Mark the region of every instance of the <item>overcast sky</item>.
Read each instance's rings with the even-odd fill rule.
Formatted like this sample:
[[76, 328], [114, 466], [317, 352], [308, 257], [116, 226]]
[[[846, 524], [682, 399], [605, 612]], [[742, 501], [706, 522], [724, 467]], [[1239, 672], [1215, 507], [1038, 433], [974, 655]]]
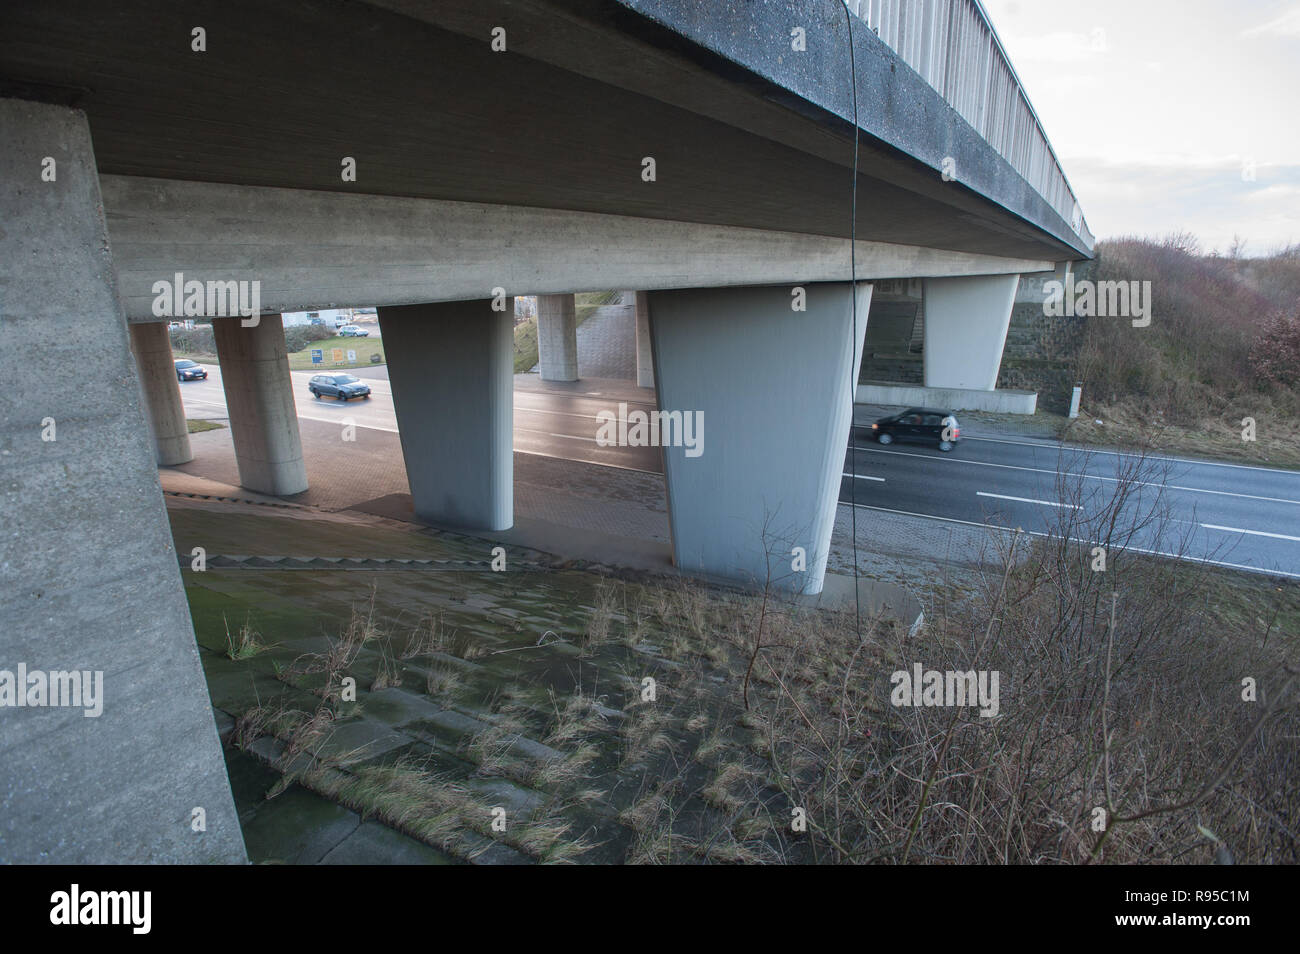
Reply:
[[1184, 228], [1198, 235], [1205, 250], [1227, 248], [1235, 233], [1247, 240], [1246, 255], [1259, 255], [1300, 238], [1300, 0], [1086, 0], [983, 0], [1083, 208], [1089, 226], [1098, 238], [1132, 235], [1160, 236]]

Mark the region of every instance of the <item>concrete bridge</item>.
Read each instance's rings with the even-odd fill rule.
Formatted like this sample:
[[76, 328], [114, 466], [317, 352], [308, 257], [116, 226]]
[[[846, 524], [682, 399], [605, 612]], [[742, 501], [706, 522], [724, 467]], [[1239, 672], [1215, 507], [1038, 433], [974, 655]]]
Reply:
[[540, 344], [547, 377], [574, 376], [573, 292], [637, 288], [641, 380], [655, 383], [660, 408], [703, 415], [704, 453], [663, 449], [675, 561], [684, 571], [751, 581], [801, 547], [807, 564], [781, 585], [815, 594], [822, 583], [873, 282], [902, 284], [924, 299], [926, 387], [992, 393], [1018, 279], [1091, 256], [1092, 242], [1074, 196], [986, 16], [975, 0], [715, 2], [692, 0], [337, 0], [169, 2], [165, 0], [10, 0], [0, 38], [0, 324], [6, 335], [0, 391], [4, 529], [0, 552], [0, 669], [105, 671], [104, 714], [90, 719], [74, 708], [0, 708], [0, 861], [238, 861], [244, 857], [154, 467], [190, 458], [165, 323], [177, 309], [213, 321], [242, 484], [260, 492], [291, 496], [308, 485], [293, 407], [280, 312], [377, 304], [416, 513], [432, 523], [487, 531], [512, 525], [512, 296], [540, 294]]

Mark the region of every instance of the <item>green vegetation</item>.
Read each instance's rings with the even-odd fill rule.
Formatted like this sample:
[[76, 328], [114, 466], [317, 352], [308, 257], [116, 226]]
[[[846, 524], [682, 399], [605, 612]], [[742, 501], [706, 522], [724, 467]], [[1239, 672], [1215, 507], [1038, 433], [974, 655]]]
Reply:
[[528, 373], [538, 362], [539, 358], [539, 349], [537, 337], [537, 322], [535, 316], [518, 322], [514, 329], [514, 374]]
[[[373, 335], [369, 337], [342, 337], [335, 334], [333, 328], [323, 325], [296, 325], [285, 328], [286, 345], [291, 370], [342, 370], [366, 367], [386, 363], [382, 339]], [[202, 323], [191, 329], [172, 329], [170, 335], [174, 358], [186, 358], [208, 364], [218, 363], [213, 333], [210, 324]], [[324, 360], [319, 364], [312, 364], [311, 353], [313, 349], [322, 349]], [[356, 351], [356, 361], [347, 360], [348, 350]], [[340, 359], [335, 362], [334, 355], [335, 348], [341, 352]], [[378, 354], [380, 360], [372, 362], [372, 355]]]
[[[288, 354], [290, 370], [342, 370], [367, 367], [386, 363], [382, 339], [376, 337], [362, 338], [333, 336], [328, 338], [312, 342], [301, 350]], [[319, 364], [312, 364], [311, 351], [316, 349], [323, 350], [323, 361]], [[347, 360], [348, 350], [355, 351], [357, 360], [351, 361]], [[377, 353], [380, 359], [376, 362], [371, 359]], [[336, 350], [339, 354], [340, 360], [335, 359]]]
[[214, 421], [194, 419], [186, 419], [188, 433], [198, 433], [216, 429], [220, 429], [225, 426]]
[[210, 323], [196, 323], [195, 327], [189, 329], [183, 328], [171, 328], [168, 332], [174, 358], [187, 358], [204, 363], [215, 363], [216, 355], [214, 335]]
[[251, 658], [264, 651], [267, 647], [260, 642], [260, 635], [252, 626], [250, 619], [246, 619], [233, 633], [227, 621], [225, 625], [227, 644], [226, 652], [229, 659], [238, 661]]

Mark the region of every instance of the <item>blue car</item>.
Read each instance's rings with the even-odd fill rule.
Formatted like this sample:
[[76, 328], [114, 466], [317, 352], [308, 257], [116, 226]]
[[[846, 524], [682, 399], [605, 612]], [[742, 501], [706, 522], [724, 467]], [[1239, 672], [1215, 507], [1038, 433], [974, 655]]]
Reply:
[[368, 385], [351, 375], [339, 373], [315, 375], [309, 382], [309, 389], [315, 398], [327, 396], [344, 401], [357, 397], [368, 398], [371, 394], [371, 389]]
[[174, 362], [177, 375], [179, 381], [196, 380], [205, 380], [208, 376], [207, 372], [200, 364], [188, 359], [178, 359]]

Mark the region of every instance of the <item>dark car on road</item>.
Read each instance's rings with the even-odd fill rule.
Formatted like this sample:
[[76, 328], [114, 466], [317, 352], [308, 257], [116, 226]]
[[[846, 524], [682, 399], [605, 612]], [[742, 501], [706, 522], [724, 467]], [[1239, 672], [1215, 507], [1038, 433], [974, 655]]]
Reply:
[[309, 382], [309, 389], [314, 397], [334, 397], [344, 401], [358, 397], [364, 397], [368, 398], [371, 394], [371, 387], [352, 375], [339, 373], [314, 375]]
[[178, 359], [174, 362], [177, 375], [179, 381], [196, 380], [205, 380], [208, 376], [207, 371], [200, 365], [192, 360], [184, 359]]
[[937, 444], [940, 451], [952, 451], [960, 439], [960, 430], [957, 419], [951, 411], [922, 408], [910, 408], [898, 414], [882, 418], [870, 426], [878, 443], [888, 445], [896, 440]]

